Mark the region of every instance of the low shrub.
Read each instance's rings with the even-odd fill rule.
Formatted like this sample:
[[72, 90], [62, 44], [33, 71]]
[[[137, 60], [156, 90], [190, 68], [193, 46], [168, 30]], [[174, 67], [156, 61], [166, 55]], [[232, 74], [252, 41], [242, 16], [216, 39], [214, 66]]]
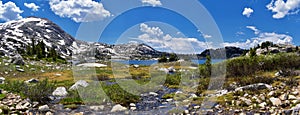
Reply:
[[196, 94], [199, 95], [200, 95], [207, 90], [208, 90], [208, 88], [210, 81], [209, 80], [211, 79], [206, 78], [202, 78], [199, 80], [199, 84], [198, 85]]
[[51, 83], [46, 79], [46, 80], [41, 81], [35, 84], [27, 84], [25, 89], [23, 90], [23, 94], [27, 97], [32, 101], [36, 101], [40, 102], [44, 104], [50, 102], [49, 97], [55, 89], [55, 85]]
[[129, 105], [130, 103], [134, 103], [139, 101], [140, 97], [136, 95], [130, 93], [124, 90], [117, 84], [112, 84], [114, 85], [102, 85], [102, 87], [105, 93], [110, 99], [112, 101], [115, 103], [118, 103], [124, 105]]
[[300, 57], [293, 53], [278, 53], [280, 54], [264, 55], [252, 57], [246, 57], [248, 56], [234, 58], [226, 61], [227, 65], [226, 67], [227, 71], [227, 74], [225, 74], [229, 77], [236, 77], [253, 75], [254, 74], [260, 72], [276, 70], [296, 69], [300, 68]]
[[180, 84], [181, 80], [181, 75], [179, 74], [175, 74], [173, 75], [168, 75], [166, 76], [166, 80], [164, 84], [166, 86], [178, 86]]
[[50, 101], [48, 97], [51, 95], [54, 90], [55, 86], [52, 82], [51, 84], [47, 79], [44, 80], [34, 84], [26, 84], [25, 82], [21, 81], [6, 81], [8, 82], [0, 87], [4, 89], [4, 90], [9, 91], [13, 93], [16, 93], [29, 98], [32, 101], [37, 101], [43, 104], [47, 103]]

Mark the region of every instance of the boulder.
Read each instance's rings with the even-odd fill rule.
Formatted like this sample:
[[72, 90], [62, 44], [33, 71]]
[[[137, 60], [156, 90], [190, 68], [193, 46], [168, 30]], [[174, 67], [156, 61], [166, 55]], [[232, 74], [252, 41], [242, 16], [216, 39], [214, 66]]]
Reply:
[[99, 105], [101, 106], [90, 106], [90, 109], [94, 111], [97, 111], [104, 110], [104, 105]]
[[280, 72], [276, 72], [275, 75], [275, 77], [280, 77], [281, 75], [281, 73]]
[[272, 87], [272, 86], [267, 84], [261, 83], [256, 83], [258, 84], [254, 84], [241, 87], [235, 89], [235, 91], [251, 90], [258, 90], [267, 89], [271, 89]]
[[53, 96], [64, 97], [68, 95], [68, 93], [65, 87], [57, 87], [55, 91], [54, 89], [54, 92], [52, 94]]
[[136, 107], [136, 104], [132, 103], [130, 103], [130, 107]]
[[168, 73], [171, 74], [176, 72], [176, 71], [173, 66], [172, 66], [168, 68]]
[[299, 93], [299, 91], [293, 91], [295, 92], [291, 92], [291, 94], [296, 95], [300, 94]]
[[288, 99], [291, 100], [296, 100], [297, 98], [293, 95], [288, 95]]
[[78, 81], [68, 89], [71, 90], [77, 90], [77, 88], [82, 87], [87, 87], [89, 85], [86, 81], [82, 80], [80, 80]]
[[114, 106], [113, 107], [111, 110], [111, 112], [115, 112], [126, 111], [127, 109], [127, 108], [122, 106], [122, 105], [119, 104]]
[[15, 64], [16, 65], [24, 65], [25, 63], [25, 62], [21, 55], [18, 54], [13, 57], [12, 58], [11, 63]]
[[241, 100], [247, 104], [248, 106], [252, 104], [252, 101], [251, 100], [244, 97], [241, 97], [240, 100]]
[[4, 77], [0, 77], [0, 84], [4, 84], [6, 79]]
[[277, 98], [271, 97], [269, 100], [271, 101], [272, 105], [276, 106], [280, 106], [282, 104], [281, 100]]
[[20, 68], [17, 68], [19, 69], [15, 69], [20, 72], [25, 72], [25, 70]]
[[38, 83], [40, 81], [34, 78], [31, 79], [24, 82], [29, 83]]
[[267, 105], [267, 103], [265, 102], [261, 103], [258, 105], [258, 106], [262, 108], [265, 108]]
[[44, 115], [55, 115], [51, 112], [48, 112]]
[[134, 111], [135, 110], [138, 108], [134, 107], [130, 107], [130, 110]]
[[275, 91], [272, 91], [268, 93], [268, 96], [273, 96], [275, 93]]
[[50, 109], [48, 105], [44, 105], [39, 107], [38, 106], [38, 110], [44, 112], [51, 110]]
[[288, 99], [288, 94], [283, 94], [278, 98], [283, 101]]
[[62, 76], [63, 75], [58, 73], [56, 74], [54, 75], [58, 77]]
[[199, 97], [195, 94], [190, 94], [190, 97], [188, 98], [196, 98]]
[[154, 92], [149, 92], [149, 95], [156, 96], [158, 96], [158, 94]]
[[133, 65], [134, 68], [139, 68], [139, 65]]

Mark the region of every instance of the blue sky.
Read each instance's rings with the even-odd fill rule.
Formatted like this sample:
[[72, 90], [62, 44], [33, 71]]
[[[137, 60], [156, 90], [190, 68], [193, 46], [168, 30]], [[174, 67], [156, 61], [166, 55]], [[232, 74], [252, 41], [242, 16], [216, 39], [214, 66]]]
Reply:
[[166, 50], [183, 53], [192, 49], [198, 52], [211, 47], [218, 47], [216, 43], [228, 46], [235, 46], [244, 48], [248, 48], [265, 41], [271, 41], [276, 43], [300, 45], [300, 34], [298, 29], [300, 26], [300, 17], [298, 13], [300, 9], [300, 0], [236, 0], [228, 2], [228, 0], [186, 0], [182, 2], [182, 0], [94, 0], [2, 0], [0, 4], [0, 22], [3, 23], [11, 20], [15, 20], [32, 16], [46, 18], [57, 24], [74, 37], [81, 40], [90, 41], [98, 41], [112, 44], [116, 43], [137, 42], [147, 43], [157, 49]]

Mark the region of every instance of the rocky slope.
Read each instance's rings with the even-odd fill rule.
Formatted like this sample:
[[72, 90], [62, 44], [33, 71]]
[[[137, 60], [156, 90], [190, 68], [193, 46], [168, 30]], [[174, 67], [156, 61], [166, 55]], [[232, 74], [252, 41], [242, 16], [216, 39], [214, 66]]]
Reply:
[[112, 45], [100, 43], [90, 43], [74, 39], [74, 38], [64, 31], [57, 25], [49, 20], [41, 18], [33, 17], [30, 17], [19, 20], [12, 21], [0, 24], [0, 51], [2, 55], [9, 56], [13, 56], [17, 54], [18, 50], [26, 50], [26, 47], [31, 45], [32, 43], [36, 44], [39, 42], [44, 42], [48, 48], [53, 48], [63, 57], [70, 57], [72, 53], [77, 54], [82, 53], [84, 56], [88, 52], [93, 54], [94, 57], [103, 58], [108, 58], [108, 56], [112, 56], [115, 58], [128, 58], [132, 59], [136, 57], [143, 58], [149, 58], [158, 56], [160, 53], [149, 46], [142, 44], [134, 44], [132, 43], [128, 44], [116, 45]]
[[36, 44], [41, 41], [45, 43], [48, 48], [55, 48], [56, 51], [63, 56], [70, 56], [74, 48], [72, 44], [75, 42], [75, 39], [60, 28], [59, 26], [52, 22], [46, 19], [39, 18], [33, 17], [28, 17], [30, 18], [25, 18], [20, 20], [12, 21], [0, 24], [0, 52], [7, 56], [11, 56], [16, 54], [17, 50], [23, 49], [25, 50], [28, 45], [32, 44], [32, 42], [36, 42], [33, 44]]

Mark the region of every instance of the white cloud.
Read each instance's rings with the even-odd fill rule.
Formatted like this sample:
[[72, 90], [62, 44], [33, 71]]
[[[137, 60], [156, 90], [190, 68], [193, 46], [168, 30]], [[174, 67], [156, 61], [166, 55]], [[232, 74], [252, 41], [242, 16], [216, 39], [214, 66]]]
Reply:
[[24, 7], [25, 6], [28, 8], [32, 9], [32, 11], [38, 11], [38, 10], [40, 7], [34, 3], [24, 3]]
[[236, 36], [245, 35], [245, 33], [240, 31], [235, 34], [238, 35]]
[[109, 11], [105, 9], [102, 3], [97, 2], [90, 0], [50, 0], [49, 2], [51, 10], [57, 15], [58, 15], [61, 17], [65, 17], [70, 18], [76, 22], [90, 22], [95, 21], [102, 20], [111, 16], [113, 15], [109, 12]]
[[249, 8], [244, 8], [244, 10], [242, 14], [243, 15], [249, 18], [254, 11], [253, 9]]
[[207, 34], [202, 34], [202, 35], [205, 39], [212, 38], [212, 36]]
[[199, 32], [202, 37], [206, 39], [211, 38], [214, 36], [207, 34], [206, 34], [199, 30], [196, 31]]
[[260, 33], [260, 29], [259, 31], [255, 26], [246, 26], [246, 28], [251, 29], [253, 31], [254, 31], [255, 34], [259, 34]]
[[[262, 43], [262, 42], [269, 41], [270, 41], [276, 44], [292, 44], [293, 38], [291, 36], [284, 34], [280, 34], [273, 32], [260, 32], [256, 27], [252, 26], [247, 26], [247, 28], [252, 29], [257, 31], [253, 32], [256, 34], [256, 37], [249, 39], [244, 42], [224, 43], [225, 46], [233, 46], [248, 49]], [[250, 27], [252, 28], [249, 28]], [[259, 33], [256, 33], [257, 32]]]
[[168, 34], [164, 34], [164, 32], [158, 27], [150, 27], [146, 24], [142, 23], [141, 25], [140, 23], [140, 30], [143, 34], [139, 36], [138, 36], [137, 40], [141, 40], [143, 42], [148, 44], [154, 48], [158, 50], [163, 51], [179, 53], [200, 53], [205, 49], [212, 45], [210, 43], [202, 42], [195, 38], [181, 38], [172, 37], [172, 36]]
[[273, 0], [265, 7], [269, 8], [267, 9], [271, 11], [274, 13], [273, 18], [278, 19], [283, 18], [287, 15], [297, 14], [299, 10], [300, 6], [300, 0]]
[[23, 17], [20, 14], [24, 12], [18, 7], [17, 7], [15, 3], [10, 1], [4, 4], [2, 3], [4, 2], [0, 1], [0, 20], [8, 21], [17, 19], [21, 19]]
[[161, 6], [162, 4], [160, 0], [141, 0], [143, 4], [148, 4], [153, 6], [153, 7], [157, 6]]
[[151, 37], [159, 37], [163, 35], [164, 34], [162, 30], [158, 27], [150, 27], [147, 25], [143, 23], [141, 24], [140, 25], [140, 30], [141, 32], [149, 34]]

